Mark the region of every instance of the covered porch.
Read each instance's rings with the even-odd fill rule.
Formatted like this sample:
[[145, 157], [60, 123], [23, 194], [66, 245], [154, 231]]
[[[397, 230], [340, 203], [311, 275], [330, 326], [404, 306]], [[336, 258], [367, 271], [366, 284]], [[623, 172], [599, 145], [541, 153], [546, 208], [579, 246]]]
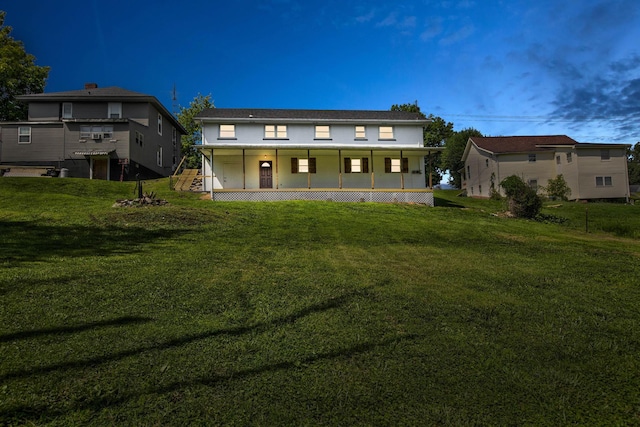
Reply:
[[203, 189], [211, 194], [211, 200], [224, 201], [242, 200], [251, 201], [303, 200], [324, 200], [352, 202], [364, 201], [381, 202], [409, 202], [433, 205], [432, 182], [431, 173], [433, 166], [430, 162], [431, 154], [442, 149], [431, 147], [402, 148], [349, 146], [345, 147], [261, 146], [199, 146], [203, 156]]

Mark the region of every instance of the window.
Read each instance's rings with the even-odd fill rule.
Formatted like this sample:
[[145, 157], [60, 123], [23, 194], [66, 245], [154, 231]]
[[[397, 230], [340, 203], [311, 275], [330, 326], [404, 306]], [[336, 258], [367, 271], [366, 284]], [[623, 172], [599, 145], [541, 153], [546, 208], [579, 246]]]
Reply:
[[394, 132], [393, 127], [389, 126], [380, 126], [379, 129], [379, 139], [394, 139]]
[[556, 156], [556, 164], [560, 165], [561, 163], [561, 158], [558, 154], [558, 156]]
[[85, 140], [90, 139], [94, 140], [109, 139], [113, 139], [114, 127], [111, 125], [107, 125], [103, 126], [80, 126], [80, 134], [79, 136], [81, 140]]
[[610, 153], [609, 149], [602, 149], [601, 152], [601, 160], [606, 161], [606, 160], [610, 160]]
[[[177, 145], [177, 132], [176, 128], [172, 128], [172, 143], [174, 150], [176, 149]], [[175, 165], [175, 160], [174, 163]]]
[[91, 126], [81, 126], [80, 129], [80, 139], [90, 139], [91, 137]]
[[161, 135], [162, 135], [162, 131], [163, 119], [161, 114], [158, 114], [158, 134]]
[[536, 154], [529, 154], [528, 157], [528, 161], [531, 162], [536, 162]]
[[29, 126], [20, 126], [22, 127], [18, 127], [18, 143], [21, 144], [30, 144], [31, 142], [31, 127]]
[[395, 159], [389, 158], [385, 158], [385, 173], [408, 173], [408, 158], [401, 158]]
[[566, 157], [567, 163], [571, 163], [572, 161], [572, 153], [566, 153]]
[[467, 178], [470, 179], [471, 179], [470, 168], [470, 166], [467, 166]]
[[485, 167], [488, 168], [489, 166], [489, 160], [487, 159], [485, 159]]
[[135, 143], [141, 147], [142, 147], [144, 140], [144, 134], [141, 133], [137, 131], [135, 133]]
[[235, 125], [231, 124], [221, 124], [220, 127], [220, 131], [219, 138], [223, 139], [224, 138], [235, 138]]
[[610, 176], [603, 176], [605, 177], [600, 176], [598, 177], [596, 177], [596, 185], [597, 187], [608, 186], [612, 186], [612, 177]]
[[538, 183], [537, 179], [531, 179], [527, 181], [530, 188], [537, 192], [538, 187]]
[[352, 158], [344, 157], [344, 169], [345, 173], [369, 173], [368, 167], [368, 163], [369, 159], [365, 157], [366, 158]]
[[73, 117], [72, 112], [72, 103], [66, 102], [62, 104], [62, 118], [71, 118]]
[[119, 102], [111, 102], [109, 103], [108, 104], [108, 117], [111, 118], [122, 118], [122, 104]]
[[479, 190], [479, 195], [482, 195], [482, 185], [479, 185], [479, 189], [478, 192]]
[[322, 125], [316, 125], [315, 128], [315, 139], [329, 139], [331, 138], [330, 133], [330, 126]]
[[282, 139], [287, 138], [287, 125], [265, 125], [265, 139]]
[[366, 139], [366, 127], [364, 126], [355, 126], [355, 139]]
[[113, 126], [102, 126], [102, 137], [105, 139], [112, 139], [113, 137]]
[[316, 158], [291, 158], [291, 174], [300, 173], [316, 173]]
[[162, 167], [163, 167], [163, 148], [162, 146], [158, 146], [157, 157], [157, 166]]

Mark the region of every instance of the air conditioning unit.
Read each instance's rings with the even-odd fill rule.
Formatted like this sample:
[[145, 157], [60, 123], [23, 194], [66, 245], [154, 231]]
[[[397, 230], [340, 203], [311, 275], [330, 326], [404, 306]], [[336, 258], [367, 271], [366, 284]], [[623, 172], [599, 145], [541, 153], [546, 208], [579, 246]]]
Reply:
[[102, 134], [100, 133], [92, 133], [91, 135], [91, 139], [93, 140], [97, 140], [102, 139]]

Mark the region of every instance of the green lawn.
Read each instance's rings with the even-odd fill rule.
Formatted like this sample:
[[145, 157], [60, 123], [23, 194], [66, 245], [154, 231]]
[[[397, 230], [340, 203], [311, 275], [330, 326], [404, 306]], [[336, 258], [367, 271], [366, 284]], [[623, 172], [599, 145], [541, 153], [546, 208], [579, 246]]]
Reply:
[[[418, 205], [314, 202], [225, 203], [200, 200], [198, 194], [170, 192], [167, 180], [148, 182], [145, 187], [171, 202], [168, 206], [148, 208], [113, 208], [116, 199], [134, 197], [133, 184], [69, 179], [1, 178], [0, 191], [0, 425], [543, 425], [640, 425], [640, 206], [545, 202], [546, 223], [501, 217], [502, 202], [459, 198], [451, 191], [437, 192], [435, 209]], [[589, 234], [584, 227], [588, 208]]]

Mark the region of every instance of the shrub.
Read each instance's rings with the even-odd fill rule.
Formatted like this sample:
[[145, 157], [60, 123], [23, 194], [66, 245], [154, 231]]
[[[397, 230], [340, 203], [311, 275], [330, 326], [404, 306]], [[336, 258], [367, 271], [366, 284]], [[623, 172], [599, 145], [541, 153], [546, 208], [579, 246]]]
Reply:
[[550, 199], [554, 199], [567, 200], [571, 193], [571, 190], [565, 180], [562, 174], [560, 174], [554, 179], [550, 179], [546, 187], [542, 187], [543, 190]]
[[508, 205], [508, 209], [514, 216], [524, 218], [535, 218], [539, 213], [542, 206], [542, 199], [537, 195], [535, 190], [530, 187], [518, 176], [513, 175], [504, 179], [500, 184], [504, 190], [507, 198]]

